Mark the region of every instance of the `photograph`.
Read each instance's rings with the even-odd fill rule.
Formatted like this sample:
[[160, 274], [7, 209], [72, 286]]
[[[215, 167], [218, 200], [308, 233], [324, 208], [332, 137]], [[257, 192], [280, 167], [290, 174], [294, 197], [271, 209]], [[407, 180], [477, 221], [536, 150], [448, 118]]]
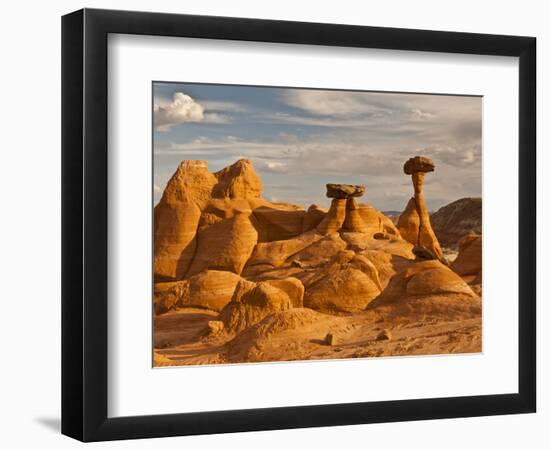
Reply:
[[191, 2], [129, 0], [41, 1], [5, 2], [2, 17], [2, 184], [4, 218], [1, 222], [4, 313], [0, 331], [3, 348], [0, 449], [93, 449], [338, 450], [350, 442], [384, 450], [550, 449], [550, 392], [541, 381], [550, 377], [550, 354], [540, 343], [550, 342], [550, 275], [550, 175], [549, 127], [540, 124], [541, 111], [550, 109], [550, 45], [548, 4], [532, 0], [510, 3], [470, 0], [450, 6], [436, 0], [377, 2], [322, 2], [226, 0]]
[[167, 81], [152, 82], [153, 233], [153, 367], [158, 367], [477, 353], [482, 353], [482, 96], [433, 93], [365, 91], [295, 87], [231, 85]]

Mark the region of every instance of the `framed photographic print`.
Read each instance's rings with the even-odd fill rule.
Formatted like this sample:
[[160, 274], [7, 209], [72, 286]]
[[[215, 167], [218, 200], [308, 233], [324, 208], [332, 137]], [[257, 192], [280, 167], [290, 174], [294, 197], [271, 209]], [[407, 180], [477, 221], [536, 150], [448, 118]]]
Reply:
[[63, 166], [62, 433], [84, 441], [170, 436], [535, 412], [536, 401], [535, 320], [536, 38], [293, 22], [84, 9], [62, 17]]

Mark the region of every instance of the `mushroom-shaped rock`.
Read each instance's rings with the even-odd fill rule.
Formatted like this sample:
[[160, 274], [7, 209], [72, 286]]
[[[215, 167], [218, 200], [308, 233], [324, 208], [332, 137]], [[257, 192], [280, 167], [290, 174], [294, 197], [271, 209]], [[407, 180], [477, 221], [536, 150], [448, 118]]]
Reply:
[[435, 166], [432, 160], [426, 157], [420, 156], [416, 156], [409, 159], [404, 165], [404, 172], [412, 177], [414, 192], [414, 197], [410, 199], [405, 210], [399, 218], [397, 226], [402, 237], [414, 245], [423, 247], [429, 250], [440, 259], [444, 256], [436, 236], [431, 227], [429, 213], [425, 201], [423, 193], [423, 182], [425, 173], [434, 171]]
[[405, 162], [403, 169], [405, 174], [411, 175], [417, 172], [421, 172], [425, 173], [428, 172], [432, 172], [435, 170], [435, 166], [433, 162], [430, 158], [422, 156], [416, 156], [411, 158]]
[[326, 196], [330, 198], [342, 199], [346, 199], [352, 197], [358, 197], [362, 196], [365, 192], [365, 185], [335, 184], [326, 184], [327, 191]]

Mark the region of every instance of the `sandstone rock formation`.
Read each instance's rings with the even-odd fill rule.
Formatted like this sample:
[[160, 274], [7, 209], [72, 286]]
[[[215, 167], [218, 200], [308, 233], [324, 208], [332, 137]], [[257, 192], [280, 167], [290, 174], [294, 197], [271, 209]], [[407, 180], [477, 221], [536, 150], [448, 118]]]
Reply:
[[418, 315], [424, 312], [443, 314], [462, 314], [466, 315], [480, 312], [480, 300], [477, 295], [460, 276], [439, 261], [432, 260], [419, 262], [409, 261], [396, 272], [380, 296], [370, 303], [368, 307], [373, 309], [389, 307], [403, 315], [403, 311], [411, 312], [411, 308], [415, 308]]
[[226, 271], [208, 270], [190, 278], [190, 279], [177, 282], [156, 283], [154, 294], [155, 310], [158, 315], [178, 306], [195, 306], [207, 308], [220, 311], [231, 299], [235, 288], [241, 277], [231, 272]]
[[451, 266], [452, 270], [458, 274], [471, 285], [474, 286], [474, 290], [481, 292], [482, 272], [482, 235], [471, 234], [464, 237], [459, 244], [459, 254]]
[[293, 360], [300, 359], [300, 352], [296, 350], [296, 341], [298, 337], [306, 341], [311, 345], [311, 336], [325, 331], [329, 327], [342, 322], [338, 317], [325, 315], [306, 308], [295, 308], [276, 312], [267, 316], [259, 322], [252, 326], [247, 328], [230, 341], [227, 346], [228, 355], [231, 361], [246, 361], [253, 362], [278, 360], [272, 355], [285, 354], [285, 360]]
[[309, 207], [307, 211], [304, 215], [302, 225], [302, 232], [304, 233], [318, 226], [323, 219], [327, 212], [327, 210], [318, 206], [314, 204]]
[[346, 216], [346, 209], [347, 199], [343, 198], [334, 198], [328, 211], [322, 220], [317, 226], [316, 229], [319, 233], [324, 234], [329, 234], [334, 233], [341, 229], [344, 223]]
[[241, 159], [232, 165], [216, 173], [217, 183], [213, 190], [213, 197], [220, 198], [255, 198], [260, 197], [263, 187], [260, 179], [254, 170], [251, 161], [246, 159]]
[[267, 316], [276, 312], [289, 309], [293, 307], [292, 301], [286, 292], [282, 289], [266, 281], [265, 282], [253, 283], [245, 281], [239, 284], [231, 301], [220, 313], [220, 319], [224, 324], [226, 329], [232, 332], [239, 332], [259, 322]]
[[429, 213], [427, 209], [423, 193], [423, 186], [425, 173], [434, 171], [435, 166], [429, 158], [420, 156], [408, 159], [404, 166], [404, 173], [411, 176], [414, 189], [414, 197], [410, 199], [404, 211], [400, 217], [397, 226], [402, 237], [416, 246], [424, 247], [430, 251], [440, 259], [444, 256], [436, 236], [431, 227]]
[[267, 283], [276, 288], [281, 290], [286, 293], [289, 298], [293, 308], [299, 308], [303, 307], [303, 299], [305, 290], [304, 286], [300, 280], [296, 278], [292, 277], [286, 277], [288, 278], [278, 279], [266, 280]]
[[194, 255], [196, 243], [195, 237], [202, 210], [210, 199], [212, 190], [217, 181], [216, 177], [208, 171], [207, 163], [203, 161], [183, 161], [167, 184], [162, 197], [154, 212], [154, 258], [155, 280], [175, 280], [183, 278]]
[[405, 285], [405, 290], [408, 295], [428, 295], [448, 293], [453, 293], [471, 295], [475, 295], [469, 287], [458, 275], [438, 261], [432, 261], [426, 261], [417, 263], [405, 271], [404, 275]]
[[354, 197], [358, 197], [362, 196], [365, 192], [365, 185], [333, 184], [326, 184], [327, 191], [326, 195], [330, 198], [342, 199], [346, 199]]
[[355, 268], [349, 267], [335, 272], [326, 276], [309, 288], [304, 298], [304, 306], [315, 310], [329, 312], [350, 312], [359, 311], [365, 309], [372, 300], [378, 296], [380, 292], [378, 284], [365, 273]]
[[382, 213], [371, 206], [367, 204], [360, 204], [358, 210], [367, 228], [367, 234], [372, 234], [373, 235], [379, 232], [386, 233], [392, 238], [400, 239], [402, 237], [399, 231], [393, 221]]
[[403, 170], [412, 177], [415, 194], [409, 201], [396, 226], [389, 218], [372, 206], [357, 201], [366, 192], [363, 185], [326, 184], [326, 196], [332, 200], [328, 210], [313, 204], [306, 209], [289, 203], [270, 202], [261, 197], [262, 184], [250, 160], [241, 160], [217, 173], [210, 173], [204, 161], [183, 161], [170, 180], [154, 214], [154, 260], [155, 366], [331, 358], [480, 351], [481, 339], [481, 236], [467, 236], [461, 241], [459, 255], [450, 268], [445, 264], [438, 241], [431, 227], [422, 189], [424, 174], [435, 169], [429, 158], [415, 157], [406, 162]]
[[[360, 205], [355, 198], [362, 196], [365, 192], [365, 187], [361, 185], [331, 184], [327, 184], [327, 197], [332, 198], [331, 207], [319, 222], [316, 228], [319, 233], [324, 234], [330, 234], [342, 230], [350, 232], [364, 233], [369, 235], [369, 237], [379, 232], [386, 232], [397, 237], [399, 233], [391, 221], [373, 208], [368, 205]], [[322, 217], [318, 212], [315, 217]], [[310, 215], [313, 216], [315, 212], [311, 211]]]
[[350, 197], [347, 201], [346, 206], [346, 214], [344, 222], [342, 228], [347, 231], [354, 232], [366, 233], [369, 229], [363, 220], [362, 216], [359, 211], [359, 205], [354, 197]]
[[204, 227], [198, 230], [196, 251], [187, 275], [191, 276], [208, 269], [225, 270], [240, 274], [253, 251], [258, 239], [258, 233], [250, 220], [250, 210], [236, 210], [234, 216]]
[[338, 233], [334, 233], [325, 236], [313, 243], [307, 247], [292, 255], [292, 263], [300, 262], [299, 267], [309, 268], [318, 266], [331, 257], [335, 255], [339, 252], [346, 249], [348, 244], [342, 239]]
[[434, 231], [439, 241], [442, 246], [454, 249], [458, 249], [459, 243], [462, 238], [470, 234], [481, 234], [482, 230], [482, 202], [481, 198], [462, 198], [447, 205], [441, 208], [430, 216], [430, 220]]
[[277, 267], [281, 265], [292, 255], [297, 253], [323, 238], [322, 234], [318, 233], [314, 230], [312, 230], [291, 239], [263, 243], [259, 243], [255, 248], [253, 253], [248, 261], [248, 265], [252, 266], [257, 265], [265, 265], [273, 267]]
[[154, 268], [156, 281], [175, 281], [190, 277], [207, 269], [219, 269], [240, 273], [252, 253], [257, 242], [268, 242], [292, 238], [301, 235], [303, 224], [304, 210], [293, 205], [269, 202], [261, 198], [262, 184], [250, 161], [244, 159], [216, 173], [209, 173], [206, 161], [183, 161], [168, 183], [161, 199], [154, 212]]
[[277, 204], [268, 204], [257, 207], [253, 209], [253, 217], [257, 220], [257, 224], [259, 231], [259, 242], [266, 242], [289, 239], [297, 236], [302, 233], [304, 218], [306, 214], [304, 210], [293, 205], [287, 205], [279, 203]]

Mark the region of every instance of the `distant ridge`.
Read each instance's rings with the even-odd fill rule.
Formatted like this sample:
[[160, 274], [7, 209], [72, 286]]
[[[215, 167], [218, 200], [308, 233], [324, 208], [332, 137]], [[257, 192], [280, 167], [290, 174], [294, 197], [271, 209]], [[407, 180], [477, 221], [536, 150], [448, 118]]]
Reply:
[[467, 197], [455, 201], [441, 208], [430, 216], [431, 223], [440, 243], [444, 247], [457, 249], [459, 241], [465, 236], [473, 233], [478, 234], [482, 234], [482, 199], [478, 197]]

